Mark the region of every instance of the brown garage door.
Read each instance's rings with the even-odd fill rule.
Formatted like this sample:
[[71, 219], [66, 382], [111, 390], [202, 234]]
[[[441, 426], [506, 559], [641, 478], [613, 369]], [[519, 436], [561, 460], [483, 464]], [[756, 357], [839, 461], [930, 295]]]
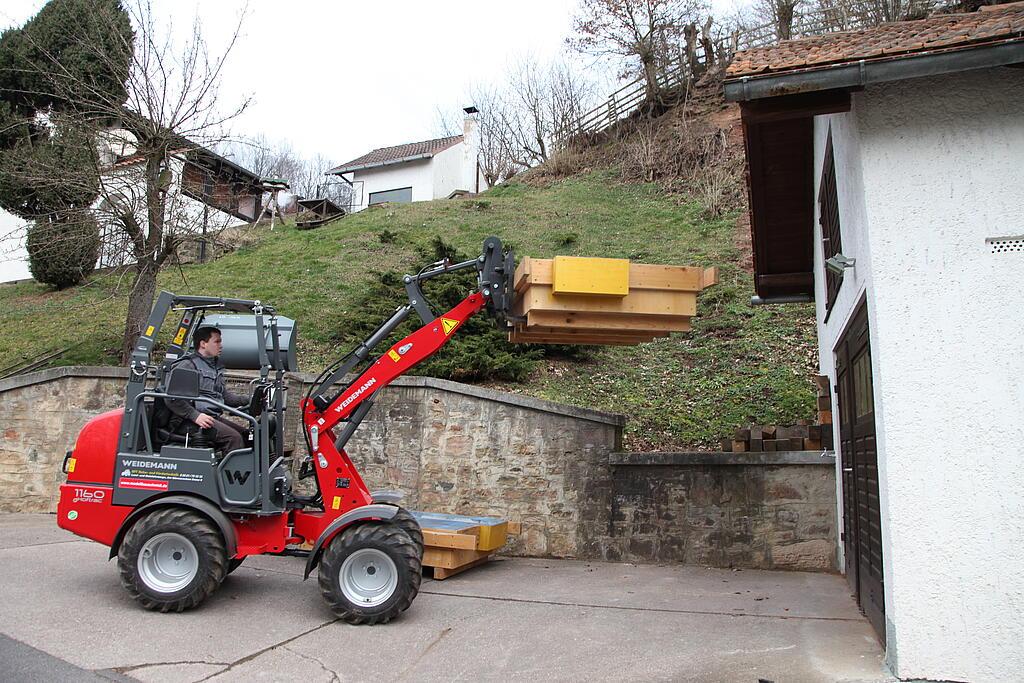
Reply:
[[843, 334], [836, 350], [836, 358], [844, 517], [844, 546], [847, 578], [857, 596], [859, 605], [883, 641], [885, 636], [882, 549], [880, 522], [879, 488], [872, 383], [871, 359], [866, 302], [859, 309]]

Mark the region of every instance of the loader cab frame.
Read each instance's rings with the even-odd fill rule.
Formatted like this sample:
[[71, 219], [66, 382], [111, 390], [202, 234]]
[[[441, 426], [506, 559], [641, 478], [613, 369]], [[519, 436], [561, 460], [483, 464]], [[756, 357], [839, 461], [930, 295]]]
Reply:
[[[226, 509], [252, 514], [277, 514], [287, 509], [287, 483], [283, 431], [286, 387], [283, 379], [286, 365], [279, 341], [275, 309], [254, 300], [175, 295], [165, 291], [159, 295], [143, 331], [132, 352], [116, 461], [114, 504], [135, 505], [163, 491], [188, 493], [207, 498]], [[185, 367], [172, 368], [190, 347], [192, 337], [208, 312], [244, 313], [255, 316], [254, 341], [258, 350], [259, 376], [252, 381], [248, 412], [203, 397], [203, 401], [217, 405], [225, 413], [247, 422], [252, 433], [252, 445], [226, 453], [218, 453], [200, 440], [163, 433], [153, 419], [165, 399], [195, 400], [199, 395], [198, 373]], [[154, 361], [153, 354], [161, 328], [171, 312], [182, 312], [173, 338], [160, 362]]]

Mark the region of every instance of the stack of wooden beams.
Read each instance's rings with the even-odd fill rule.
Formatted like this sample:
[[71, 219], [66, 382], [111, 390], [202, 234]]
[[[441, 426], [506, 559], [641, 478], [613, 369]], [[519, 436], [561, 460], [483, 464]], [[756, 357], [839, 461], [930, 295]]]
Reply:
[[832, 425], [832, 406], [830, 384], [829, 376], [816, 376], [815, 379], [818, 391], [817, 400], [818, 423], [824, 425]]
[[519, 534], [519, 525], [497, 517], [479, 517], [429, 512], [411, 511], [421, 527], [424, 537], [424, 553], [422, 565], [433, 569], [433, 578], [441, 580], [487, 561], [500, 548], [505, 545], [509, 534]]
[[753, 425], [736, 430], [732, 439], [722, 439], [722, 451], [735, 453], [752, 452], [774, 452], [807, 450], [812, 451], [830, 450], [833, 444], [831, 425], [811, 425], [806, 423], [789, 426], [771, 426]]
[[699, 292], [717, 282], [717, 269], [630, 263], [627, 259], [611, 259], [559, 256], [552, 259], [524, 258], [516, 269], [515, 280], [516, 298], [512, 314], [523, 321], [516, 324], [509, 337], [511, 342], [559, 344], [634, 345], [690, 329], [690, 318], [696, 314], [696, 297]]

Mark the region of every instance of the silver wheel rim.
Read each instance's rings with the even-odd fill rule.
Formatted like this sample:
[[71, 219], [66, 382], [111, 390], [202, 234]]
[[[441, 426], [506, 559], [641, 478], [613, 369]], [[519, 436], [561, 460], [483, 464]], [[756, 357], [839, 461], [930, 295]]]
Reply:
[[156, 535], [146, 541], [139, 554], [137, 563], [139, 575], [148, 588], [159, 593], [172, 593], [180, 590], [189, 585], [198, 572], [199, 566], [198, 552], [191, 541], [178, 533], [167, 532]]
[[339, 573], [339, 581], [342, 592], [349, 602], [362, 607], [373, 607], [383, 604], [394, 594], [398, 584], [398, 570], [392, 559], [384, 552], [371, 548], [363, 548], [349, 555], [343, 563]]

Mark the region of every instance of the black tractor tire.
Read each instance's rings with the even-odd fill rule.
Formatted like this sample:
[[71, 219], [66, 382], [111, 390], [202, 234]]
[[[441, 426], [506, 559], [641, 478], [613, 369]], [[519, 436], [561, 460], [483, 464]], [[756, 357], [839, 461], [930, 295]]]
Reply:
[[408, 608], [418, 593], [422, 568], [420, 555], [416, 544], [402, 528], [390, 522], [361, 522], [345, 529], [330, 541], [320, 561], [318, 581], [322, 595], [336, 616], [348, 623], [356, 625], [384, 624], [390, 621]]
[[418, 522], [412, 514], [405, 508], [399, 507], [397, 513], [390, 521], [406, 532], [417, 546], [420, 559], [423, 557], [424, 541], [422, 530]]
[[118, 553], [118, 565], [121, 582], [131, 597], [146, 609], [164, 612], [180, 612], [196, 607], [208, 598], [219, 586], [226, 575], [228, 562], [224, 539], [214, 524], [206, 517], [189, 509], [169, 507], [156, 510], [138, 519], [125, 535]]

